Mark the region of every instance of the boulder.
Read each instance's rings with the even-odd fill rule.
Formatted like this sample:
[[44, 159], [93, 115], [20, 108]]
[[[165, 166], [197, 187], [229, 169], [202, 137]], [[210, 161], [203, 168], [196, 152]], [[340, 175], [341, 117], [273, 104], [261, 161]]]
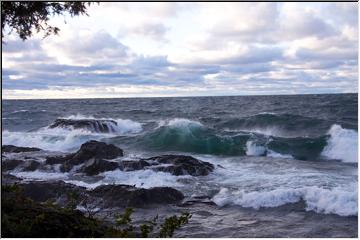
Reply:
[[87, 175], [91, 176], [99, 174], [100, 172], [111, 171], [117, 169], [119, 166], [117, 162], [114, 162], [101, 159], [89, 159], [85, 164], [79, 171], [79, 172], [83, 172]]
[[72, 156], [70, 161], [76, 162], [80, 162], [81, 163], [92, 158], [101, 159], [113, 159], [118, 157], [123, 156], [123, 150], [119, 148], [112, 144], [107, 144], [103, 142], [99, 142], [94, 140], [91, 140], [81, 145], [80, 149]]
[[177, 176], [182, 175], [203, 176], [207, 175], [214, 170], [214, 166], [210, 163], [199, 160], [190, 156], [176, 155], [163, 155], [146, 159], [145, 160], [155, 161], [161, 164], [171, 164], [169, 165], [165, 165], [151, 168], [152, 170], [157, 171], [169, 172], [170, 173]]
[[[88, 172], [96, 172], [95, 167], [99, 167], [98, 172], [107, 171], [106, 169], [110, 169], [114, 170], [115, 164], [108, 161], [86, 162], [93, 159], [97, 160], [112, 159], [123, 156], [123, 150], [119, 148], [112, 144], [107, 144], [93, 140], [85, 143], [81, 145], [80, 149], [76, 152], [65, 156], [61, 156], [47, 157], [46, 160], [46, 164], [63, 164], [60, 168], [63, 172], [69, 171], [76, 165], [82, 164], [84, 163], [88, 164]], [[100, 163], [104, 163], [106, 165], [103, 171]]]
[[102, 199], [102, 204], [107, 207], [144, 207], [155, 204], [168, 204], [177, 203], [183, 199], [184, 195], [179, 191], [175, 189], [168, 187], [157, 187], [148, 189], [138, 188], [133, 186], [125, 185], [103, 185], [96, 188], [90, 192], [90, 196]]
[[32, 147], [20, 147], [12, 145], [3, 145], [2, 148], [2, 152], [5, 153], [13, 153], [28, 152], [41, 151], [41, 149]]

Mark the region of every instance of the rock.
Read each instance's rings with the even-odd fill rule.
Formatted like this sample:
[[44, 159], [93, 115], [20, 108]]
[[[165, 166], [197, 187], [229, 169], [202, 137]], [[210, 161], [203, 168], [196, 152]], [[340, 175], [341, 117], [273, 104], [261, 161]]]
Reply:
[[2, 162], [2, 171], [7, 171], [12, 170], [21, 165], [25, 162], [21, 160], [5, 160], [3, 161]]
[[161, 171], [168, 172], [172, 174], [177, 176], [182, 175], [203, 176], [207, 175], [214, 170], [214, 166], [210, 163], [199, 160], [194, 158], [190, 156], [176, 155], [163, 155], [146, 159], [145, 160], [155, 161], [162, 164], [172, 164], [169, 166], [161, 166], [150, 168], [156, 171]]
[[2, 148], [2, 152], [5, 153], [12, 153], [29, 152], [40, 151], [42, 150], [38, 148], [28, 147], [20, 147], [12, 145], [3, 145]]
[[123, 156], [123, 151], [119, 148], [115, 146], [112, 144], [107, 144], [103, 142], [99, 142], [94, 140], [91, 140], [81, 145], [80, 149], [72, 156], [70, 161], [76, 162], [80, 162], [81, 163], [92, 158], [101, 159], [113, 159], [118, 157]]
[[141, 160], [137, 161], [121, 161], [119, 164], [119, 168], [123, 171], [132, 171], [139, 170], [143, 169], [152, 165], [153, 164], [151, 164], [144, 160]]
[[75, 154], [68, 154], [70, 155], [60, 156], [47, 156], [46, 159], [45, 164], [51, 164], [49, 165], [57, 164], [61, 164], [70, 159], [71, 159], [71, 157]]
[[86, 129], [95, 132], [108, 133], [117, 131], [115, 129], [117, 125], [116, 121], [112, 120], [105, 120], [85, 119], [56, 119], [54, 123], [49, 126], [50, 128], [63, 127], [71, 127], [77, 129]]
[[22, 183], [18, 185], [23, 189], [24, 196], [28, 197], [35, 201], [42, 202], [52, 199], [66, 198], [68, 193], [75, 192], [79, 195], [84, 195], [86, 191], [85, 188], [66, 183], [62, 181], [51, 181], [47, 182], [37, 181], [32, 181], [34, 182]]
[[1, 180], [2, 180], [1, 183], [3, 185], [13, 185], [13, 184], [21, 182], [22, 179], [10, 174], [2, 173]]
[[96, 188], [90, 192], [90, 195], [95, 197], [102, 198], [103, 204], [107, 207], [143, 207], [155, 204], [169, 204], [176, 203], [180, 201], [184, 198], [183, 194], [177, 190], [169, 187], [158, 187], [147, 189], [137, 188], [132, 186], [124, 185], [103, 185]]
[[113, 162], [101, 159], [90, 159], [85, 164], [79, 171], [79, 172], [83, 172], [90, 176], [96, 175], [100, 173], [100, 172], [111, 171], [117, 169], [119, 166], [117, 162]]
[[41, 167], [41, 163], [38, 162], [34, 160], [28, 160], [24, 162], [23, 166], [23, 170], [26, 171], [34, 171], [39, 168], [40, 165]]
[[[80, 148], [77, 152], [63, 156], [47, 157], [46, 164], [62, 164], [60, 170], [65, 172], [69, 171], [76, 165], [82, 164], [87, 162], [88, 160], [93, 159], [101, 160], [106, 159], [113, 159], [118, 157], [123, 156], [123, 150], [117, 147], [112, 144], [108, 144], [93, 140], [82, 144]], [[106, 165], [105, 169], [110, 169], [114, 170], [113, 166], [116, 165], [112, 163], [107, 161], [101, 161]], [[89, 167], [89, 173], [95, 171], [94, 166], [100, 167], [102, 166], [94, 162], [89, 162], [89, 166], [94, 165], [91, 171]], [[99, 172], [104, 171], [104, 170], [99, 169]]]

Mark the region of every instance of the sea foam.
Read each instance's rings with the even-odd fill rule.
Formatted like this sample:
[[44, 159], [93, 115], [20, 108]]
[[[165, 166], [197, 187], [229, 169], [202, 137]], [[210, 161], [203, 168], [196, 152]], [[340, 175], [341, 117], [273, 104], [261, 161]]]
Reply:
[[328, 139], [327, 146], [323, 149], [322, 155], [330, 159], [342, 160], [344, 162], [358, 162], [358, 134], [356, 131], [342, 128], [340, 125], [335, 124], [331, 128], [328, 133], [331, 137]]
[[276, 207], [290, 203], [295, 203], [301, 200], [305, 201], [307, 211], [314, 211], [318, 213], [331, 214], [336, 214], [342, 216], [356, 216], [358, 211], [356, 186], [354, 189], [344, 189], [340, 188], [328, 189], [312, 186], [313, 187], [291, 188], [281, 188], [269, 191], [255, 191], [251, 192], [239, 191], [232, 191], [227, 188], [223, 188], [212, 199], [218, 206], [233, 205], [239, 205], [243, 207], [250, 207], [258, 210], [261, 207]]

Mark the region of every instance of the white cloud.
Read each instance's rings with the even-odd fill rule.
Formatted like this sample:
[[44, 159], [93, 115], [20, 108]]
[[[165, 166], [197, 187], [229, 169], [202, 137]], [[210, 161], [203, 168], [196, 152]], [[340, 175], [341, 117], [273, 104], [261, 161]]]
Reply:
[[66, 18], [66, 25], [63, 17], [52, 18], [52, 23], [61, 29], [59, 36], [54, 36], [41, 40], [42, 35], [36, 35], [33, 39], [23, 42], [10, 36], [7, 45], [3, 45], [3, 93], [5, 98], [70, 97], [164, 96], [187, 95], [213, 95], [348, 92], [357, 91], [358, 15], [357, 4], [351, 3], [192, 3], [120, 3], [110, 2], [92, 6], [89, 10], [89, 17]]

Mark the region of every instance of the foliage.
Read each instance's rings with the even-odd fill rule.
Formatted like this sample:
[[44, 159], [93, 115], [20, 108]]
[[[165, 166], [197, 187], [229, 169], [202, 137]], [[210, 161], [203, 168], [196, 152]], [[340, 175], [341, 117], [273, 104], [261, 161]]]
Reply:
[[54, 34], [58, 34], [59, 28], [49, 25], [50, 16], [61, 15], [68, 13], [71, 17], [79, 15], [87, 15], [87, 7], [90, 6], [91, 2], [45, 2], [17, 1], [19, 2], [11, 1], [1, 1], [1, 18], [2, 38], [3, 40], [5, 28], [7, 26], [11, 32], [15, 30], [21, 39], [25, 40], [33, 35], [34, 30], [37, 32], [44, 31], [45, 35], [44, 37]]
[[104, 222], [90, 216], [86, 216], [75, 208], [80, 195], [74, 192], [69, 192], [67, 195], [68, 204], [63, 208], [58, 206], [50, 199], [43, 203], [35, 202], [28, 198], [23, 196], [22, 187], [16, 185], [6, 185], [2, 186], [2, 199], [1, 226], [2, 228], [1, 237], [141, 237], [145, 238], [150, 236], [168, 237], [172, 237], [175, 230], [187, 223], [192, 216], [188, 213], [184, 213], [180, 216], [175, 216], [166, 217], [163, 223], [159, 225], [157, 216], [150, 220], [146, 221], [139, 226], [133, 226], [131, 216], [134, 211], [132, 208], [126, 208], [123, 214], [120, 214], [115, 217], [115, 226], [110, 226]]

